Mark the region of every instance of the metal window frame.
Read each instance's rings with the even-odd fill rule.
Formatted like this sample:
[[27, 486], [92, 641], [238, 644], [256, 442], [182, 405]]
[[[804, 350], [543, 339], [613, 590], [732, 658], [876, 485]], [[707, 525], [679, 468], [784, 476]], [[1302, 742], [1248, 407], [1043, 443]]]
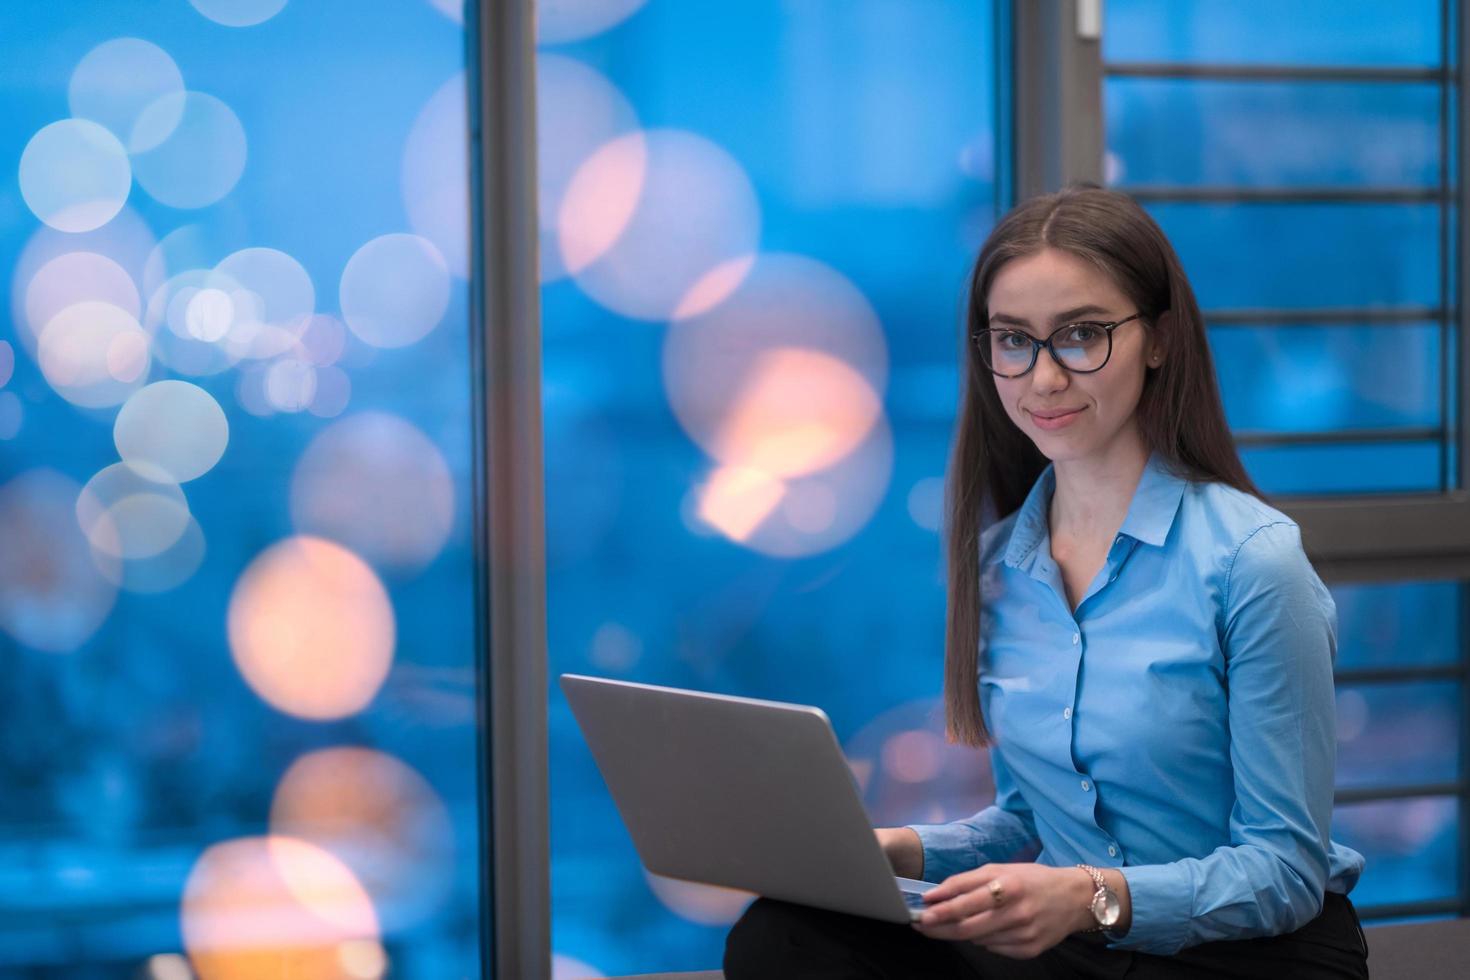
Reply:
[[541, 403], [541, 350], [537, 220], [534, 0], [473, 0], [467, 4], [473, 247], [471, 362], [475, 378], [475, 436], [481, 452], [474, 478], [474, 518], [477, 652], [476, 697], [479, 738], [481, 943], [482, 977], [539, 980], [551, 977], [547, 723], [546, 589]]
[[[1304, 545], [1322, 577], [1330, 582], [1470, 579], [1470, 305], [1459, 299], [1470, 280], [1470, 202], [1463, 177], [1470, 157], [1470, 83], [1460, 54], [1470, 49], [1470, 0], [1441, 0], [1441, 65], [1390, 67], [1145, 63], [1103, 63], [1099, 36], [1078, 36], [1079, 19], [1095, 15], [1095, 0], [1003, 0], [1014, 75], [998, 79], [997, 91], [1010, 81], [1013, 131], [1000, 133], [1010, 199], [1000, 198], [999, 214], [1018, 201], [1080, 181], [1100, 183], [1104, 148], [1102, 88], [1104, 77], [1216, 79], [1293, 82], [1441, 83], [1441, 179], [1436, 187], [1302, 188], [1121, 187], [1143, 201], [1314, 203], [1443, 203], [1440, 232], [1441, 294], [1436, 307], [1219, 310], [1205, 313], [1209, 325], [1366, 323], [1383, 324], [1439, 323], [1443, 350], [1457, 352], [1454, 374], [1459, 392], [1449, 391], [1450, 371], [1442, 372], [1442, 415], [1436, 428], [1369, 433], [1381, 438], [1444, 437], [1446, 449], [1439, 493], [1280, 497], [1272, 501], [1301, 525]], [[1453, 665], [1343, 671], [1339, 683], [1399, 683], [1436, 677], [1461, 682], [1460, 762], [1457, 782], [1429, 786], [1352, 788], [1338, 791], [1340, 803], [1429, 795], [1451, 797], [1459, 801], [1459, 868], [1457, 897], [1362, 909], [1365, 919], [1451, 913], [1470, 916], [1470, 650], [1469, 645]], [[1275, 434], [1236, 433], [1242, 444], [1268, 445], [1282, 441]], [[1460, 635], [1470, 643], [1470, 589], [1464, 589]], [[1449, 174], [1450, 140], [1454, 140], [1459, 173]]]

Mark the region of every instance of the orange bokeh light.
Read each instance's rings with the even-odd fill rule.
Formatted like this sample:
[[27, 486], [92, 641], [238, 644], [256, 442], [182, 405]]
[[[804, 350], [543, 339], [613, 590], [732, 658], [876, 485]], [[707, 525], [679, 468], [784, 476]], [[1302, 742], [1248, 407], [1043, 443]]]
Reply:
[[348, 716], [364, 708], [378, 692], [391, 666], [396, 634], [395, 619], [387, 592], [371, 568], [347, 548], [319, 538], [300, 536], [286, 539], [261, 553], [242, 574], [231, 597], [228, 613], [228, 635], [232, 655], [248, 685], [275, 708], [302, 718], [326, 720]]
[[281, 836], [240, 838], [212, 846], [199, 857], [186, 882], [181, 903], [181, 926], [185, 950], [200, 980], [278, 980], [283, 977], [310, 977], [314, 980], [355, 980], [342, 963], [340, 948], [343, 944], [378, 939], [380, 926], [373, 904], [351, 871], [339, 859], [311, 843]]
[[385, 928], [397, 930], [423, 920], [438, 907], [450, 889], [453, 867], [453, 827], [443, 803], [424, 778], [405, 763], [383, 752], [357, 747], [336, 747], [308, 753], [295, 761], [278, 784], [271, 808], [270, 825], [273, 833], [308, 841], [333, 854], [352, 870], [372, 898]]

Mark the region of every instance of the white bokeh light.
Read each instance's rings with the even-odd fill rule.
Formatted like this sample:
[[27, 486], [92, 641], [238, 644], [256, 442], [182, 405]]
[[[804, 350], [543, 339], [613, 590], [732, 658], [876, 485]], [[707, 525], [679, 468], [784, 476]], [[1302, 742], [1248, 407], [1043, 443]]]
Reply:
[[144, 110], [165, 96], [183, 93], [184, 85], [181, 73], [171, 57], [156, 45], [136, 37], [121, 37], [100, 44], [83, 57], [74, 70], [68, 88], [68, 102], [73, 116], [93, 120], [110, 130], [131, 153], [147, 150], [169, 136], [182, 117], [183, 102], [176, 102], [177, 110], [171, 118], [159, 118], [148, 136], [153, 141], [149, 146], [133, 140], [133, 131]]
[[24, 293], [24, 329], [20, 334], [22, 342], [34, 355], [37, 341], [43, 328], [58, 314], [69, 307], [85, 301], [97, 301], [109, 304], [136, 318], [140, 315], [140, 297], [133, 280], [123, 268], [110, 258], [91, 252], [80, 251], [62, 254], [50, 260], [31, 276]]
[[205, 288], [221, 290], [228, 297], [231, 317], [224, 344], [234, 357], [261, 359], [274, 357], [293, 350], [314, 312], [316, 297], [312, 280], [302, 265], [290, 255], [277, 249], [254, 247], [232, 253], [217, 265], [206, 281]]
[[450, 297], [450, 273], [444, 259], [432, 242], [416, 234], [388, 234], [369, 241], [352, 256], [343, 271], [340, 287], [340, 307], [344, 321], [357, 337], [373, 347], [394, 348], [410, 345], [423, 338], [439, 324], [447, 310]]
[[213, 96], [198, 92], [180, 92], [162, 96], [142, 111], [131, 137], [133, 142], [150, 148], [132, 155], [133, 173], [139, 183], [157, 202], [176, 208], [195, 210], [218, 202], [234, 188], [243, 173], [247, 155], [246, 134], [237, 116], [225, 103]]
[[98, 555], [111, 559], [143, 559], [160, 554], [179, 541], [189, 524], [191, 517], [182, 489], [165, 472], [149, 464], [121, 462], [106, 467], [91, 478], [76, 498], [76, 522]]
[[308, 409], [311, 414], [323, 418], [333, 418], [341, 414], [347, 407], [351, 398], [351, 384], [349, 376], [341, 369], [335, 366], [326, 366], [315, 369], [316, 382], [314, 395]]
[[314, 439], [300, 457], [291, 484], [291, 516], [298, 531], [340, 540], [377, 566], [408, 572], [417, 572], [434, 559], [445, 546], [453, 523], [454, 507], [453, 477], [441, 452], [420, 430], [398, 416], [366, 411], [337, 421]]
[[18, 396], [12, 391], [0, 391], [0, 441], [7, 441], [13, 439], [19, 434], [24, 422], [24, 408]]
[[54, 316], [42, 330], [38, 344], [38, 359], [43, 375], [54, 390], [68, 401], [81, 407], [102, 408], [120, 404], [145, 382], [150, 361], [148, 335], [129, 312], [105, 302], [87, 301], [69, 306]]
[[4, 387], [10, 380], [13, 375], [15, 362], [14, 347], [7, 341], [0, 340], [0, 388]]
[[285, 413], [295, 413], [305, 410], [314, 401], [316, 389], [316, 369], [309, 363], [294, 357], [282, 357], [271, 363], [266, 372], [264, 380], [265, 398], [274, 410]]
[[578, 168], [601, 146], [638, 126], [637, 117], [630, 103], [606, 77], [579, 60], [559, 55], [543, 54], [537, 58], [537, 129], [538, 211], [540, 223], [540, 279], [546, 283], [567, 275], [557, 234], [558, 216], [566, 190]]
[[274, 17], [286, 6], [287, 0], [189, 0], [190, 4], [201, 14], [212, 21], [228, 27], [247, 27], [260, 24]]
[[401, 191], [411, 230], [433, 242], [453, 275], [463, 280], [469, 277], [469, 231], [470, 221], [468, 120], [465, 75], [461, 72], [447, 80], [429, 99], [416, 118], [405, 141], [401, 166]]
[[206, 541], [202, 530], [192, 515], [177, 540], [158, 553], [144, 557], [124, 560], [112, 565], [98, 560], [99, 568], [103, 574], [125, 591], [140, 594], [155, 594], [168, 591], [184, 583], [202, 566], [206, 551]]
[[222, 457], [228, 442], [229, 428], [226, 416], [214, 398], [198, 386], [180, 380], [165, 380], [147, 386], [134, 393], [121, 408], [114, 424], [114, 440], [120, 456], [125, 462], [156, 466], [177, 483], [189, 482], [209, 471]]
[[[144, 313], [143, 326], [153, 338], [152, 350], [157, 359], [178, 373], [196, 377], [217, 374], [235, 365], [241, 359], [218, 340], [203, 339], [199, 334], [213, 334], [221, 327], [206, 315], [224, 311], [222, 307], [207, 310], [194, 304], [200, 294], [219, 288], [219, 277], [211, 271], [197, 269], [183, 272], [166, 281], [151, 295]], [[235, 312], [232, 298], [228, 303], [232, 324]]]
[[605, 32], [630, 17], [645, 4], [647, 0], [537, 0], [536, 36], [538, 44], [557, 44], [580, 40]]
[[[688, 292], [716, 268], [755, 254], [759, 236], [760, 210], [752, 183], [736, 160], [717, 145], [697, 134], [676, 130], [646, 130], [615, 138], [592, 154], [569, 181], [558, 216], [557, 229], [564, 265], [585, 293], [609, 309], [631, 318], [657, 321], [671, 318]], [[723, 282], [727, 293], [740, 284], [732, 278]]]
[[27, 144], [22, 153], [19, 170], [19, 182], [23, 200], [38, 219], [57, 230], [72, 233], [92, 231], [108, 223], [121, 211], [130, 192], [133, 174], [124, 146], [111, 132], [98, 123], [83, 119], [67, 119], [45, 126]]
[[51, 470], [37, 468], [0, 485], [0, 587], [0, 628], [18, 642], [41, 651], [65, 652], [77, 649], [94, 634], [113, 607], [117, 590], [93, 562], [90, 546], [78, 527], [72, 508], [81, 489], [75, 482]]

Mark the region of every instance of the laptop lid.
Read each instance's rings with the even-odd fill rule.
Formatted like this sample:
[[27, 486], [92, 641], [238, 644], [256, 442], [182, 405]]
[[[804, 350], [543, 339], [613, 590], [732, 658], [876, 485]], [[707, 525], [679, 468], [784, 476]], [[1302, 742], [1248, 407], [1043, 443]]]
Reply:
[[849, 768], [825, 713], [818, 708], [566, 674], [559, 681], [645, 867], [660, 875], [752, 891], [768, 897], [900, 923], [911, 919], [891, 867], [878, 844]]

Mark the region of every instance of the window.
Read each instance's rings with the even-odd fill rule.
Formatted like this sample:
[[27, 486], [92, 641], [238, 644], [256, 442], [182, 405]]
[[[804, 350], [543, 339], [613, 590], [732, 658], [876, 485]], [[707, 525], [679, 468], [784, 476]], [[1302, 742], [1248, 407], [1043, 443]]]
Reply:
[[[482, 906], [476, 695], [469, 277], [466, 33], [452, 1], [384, 4], [365, 19], [349, 5], [247, 0], [122, 5], [90, 0], [65, 5], [7, 4], [0, 13], [0, 44], [6, 53], [0, 253], [10, 298], [0, 330], [0, 714], [3, 730], [0, 903], [18, 912], [0, 922], [0, 974], [180, 977], [185, 957], [217, 976], [291, 968], [301, 976], [478, 976]], [[290, 923], [252, 933], [254, 913]]]

